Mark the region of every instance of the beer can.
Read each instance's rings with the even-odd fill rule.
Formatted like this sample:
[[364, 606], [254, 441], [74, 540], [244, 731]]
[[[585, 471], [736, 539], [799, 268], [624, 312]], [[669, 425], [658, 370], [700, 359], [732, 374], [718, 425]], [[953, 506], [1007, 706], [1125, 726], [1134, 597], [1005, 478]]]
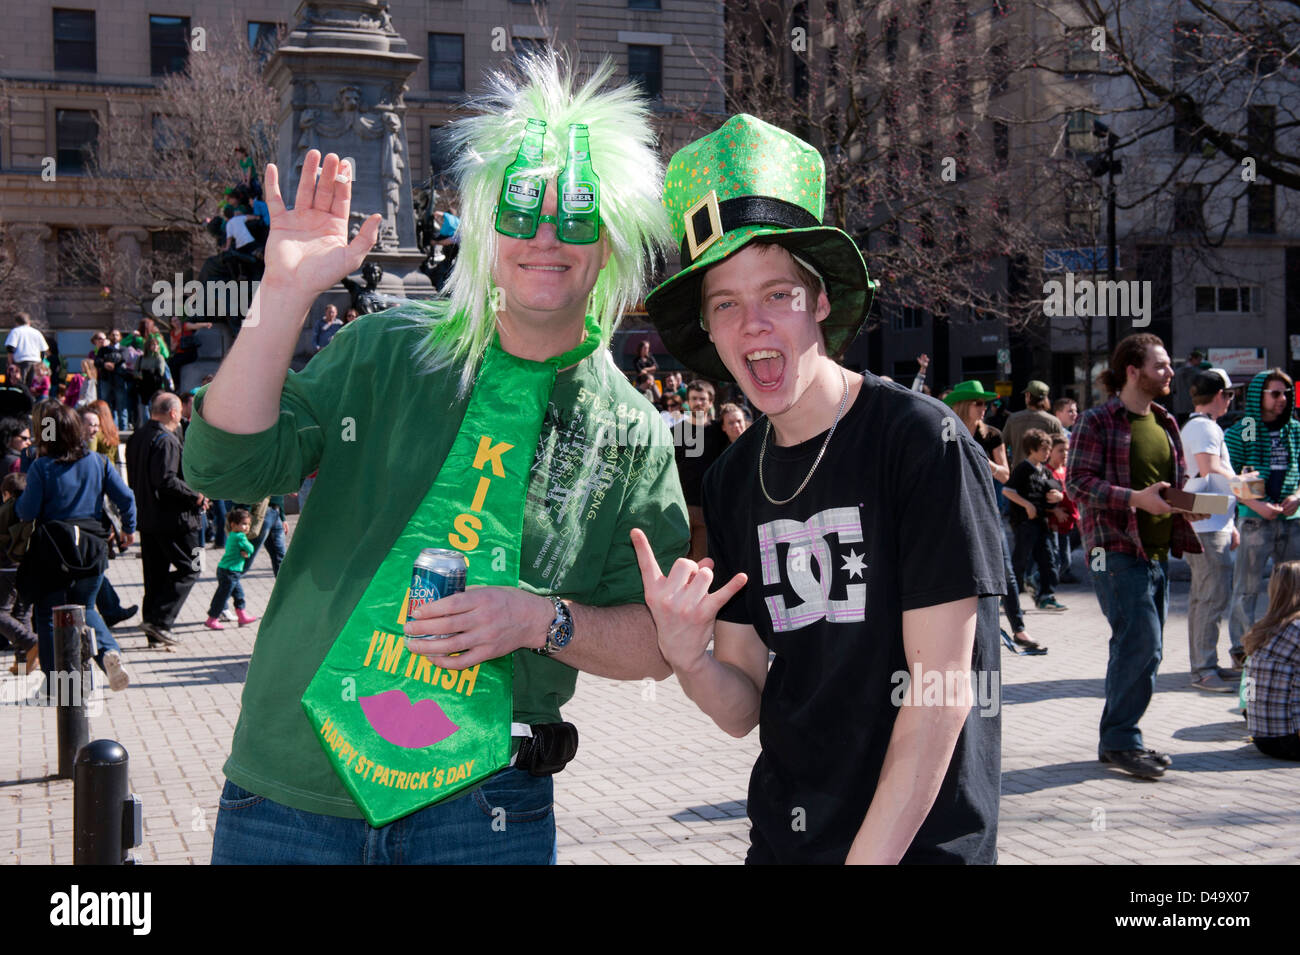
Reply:
[[454, 550], [427, 548], [420, 552], [414, 562], [407, 612], [407, 619], [413, 618], [416, 610], [425, 604], [465, 590], [467, 562], [463, 554]]

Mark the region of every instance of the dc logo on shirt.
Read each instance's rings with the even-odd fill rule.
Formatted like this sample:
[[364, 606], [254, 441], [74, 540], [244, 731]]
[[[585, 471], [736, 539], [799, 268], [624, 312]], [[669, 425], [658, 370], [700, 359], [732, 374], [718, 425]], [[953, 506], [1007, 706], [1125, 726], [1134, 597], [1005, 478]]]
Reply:
[[[840, 546], [862, 542], [863, 538], [858, 509], [852, 507], [829, 508], [814, 515], [806, 522], [788, 519], [778, 519], [757, 527], [763, 586], [769, 587], [787, 582], [801, 602], [791, 608], [786, 605], [785, 595], [778, 593], [764, 597], [775, 632], [794, 631], [825, 619], [832, 623], [862, 622], [865, 618], [864, 555], [850, 548], [847, 553], [833, 551], [828, 537], [835, 534]], [[837, 571], [836, 559], [840, 562], [839, 570], [848, 575], [844, 599], [831, 599], [833, 579]], [[783, 563], [778, 547], [781, 543], [788, 545]]]

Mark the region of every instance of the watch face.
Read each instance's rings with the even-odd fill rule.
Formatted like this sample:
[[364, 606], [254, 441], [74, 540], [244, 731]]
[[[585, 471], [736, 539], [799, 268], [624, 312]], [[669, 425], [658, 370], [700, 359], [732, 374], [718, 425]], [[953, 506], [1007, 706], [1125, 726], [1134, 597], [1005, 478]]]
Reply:
[[571, 639], [573, 630], [572, 618], [567, 607], [561, 603], [557, 608], [557, 619], [552, 625], [548, 634], [548, 640], [557, 649], [562, 649], [567, 646]]

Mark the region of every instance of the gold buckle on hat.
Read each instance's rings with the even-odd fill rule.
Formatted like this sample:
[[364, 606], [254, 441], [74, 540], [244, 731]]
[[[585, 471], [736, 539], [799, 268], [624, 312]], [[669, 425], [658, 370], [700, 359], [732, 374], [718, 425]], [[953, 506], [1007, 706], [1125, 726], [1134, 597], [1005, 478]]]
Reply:
[[[684, 215], [685, 237], [692, 261], [696, 259], [715, 242], [722, 237], [723, 233], [716, 190], [711, 190], [685, 211]], [[696, 234], [695, 216], [702, 209], [708, 209], [710, 232], [701, 238]]]

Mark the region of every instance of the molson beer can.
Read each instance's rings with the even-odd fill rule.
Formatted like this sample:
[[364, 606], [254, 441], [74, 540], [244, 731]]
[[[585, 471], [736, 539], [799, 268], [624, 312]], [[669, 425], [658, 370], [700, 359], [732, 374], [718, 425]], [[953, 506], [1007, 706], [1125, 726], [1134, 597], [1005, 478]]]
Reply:
[[417, 609], [425, 604], [465, 590], [467, 565], [465, 556], [457, 551], [444, 549], [426, 548], [421, 551], [414, 562], [406, 617], [411, 620]]

